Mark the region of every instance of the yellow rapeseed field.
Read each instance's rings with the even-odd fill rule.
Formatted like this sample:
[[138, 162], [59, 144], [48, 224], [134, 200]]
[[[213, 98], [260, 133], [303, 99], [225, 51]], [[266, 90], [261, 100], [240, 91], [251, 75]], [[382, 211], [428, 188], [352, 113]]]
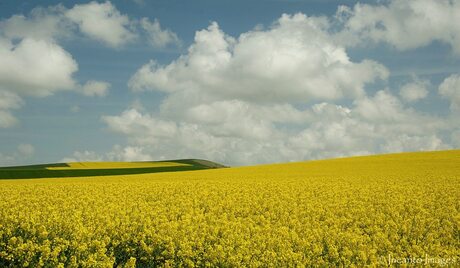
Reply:
[[145, 168], [166, 167], [187, 166], [191, 166], [188, 164], [173, 162], [72, 162], [67, 164], [67, 166], [55, 166], [45, 168], [51, 170], [61, 170], [82, 169], [114, 169], [137, 168]]
[[152, 174], [82, 178], [13, 180], [0, 180], [0, 266], [95, 267], [146, 267], [165, 266], [170, 267], [217, 266], [224, 267], [347, 266], [380, 266], [408, 264], [460, 266], [460, 149], [451, 151], [399, 154], [248, 167]]

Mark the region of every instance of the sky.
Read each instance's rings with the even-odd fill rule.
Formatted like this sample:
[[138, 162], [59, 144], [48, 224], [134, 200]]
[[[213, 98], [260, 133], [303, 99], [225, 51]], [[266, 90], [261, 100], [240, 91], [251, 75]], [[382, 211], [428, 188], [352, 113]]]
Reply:
[[250, 1], [174, 0], [63, 1], [41, 0], [29, 1], [0, 0], [0, 166], [77, 161], [138, 161], [192, 158], [200, 158], [235, 166], [409, 151], [460, 149], [460, 26], [460, 0], [323, 1], [317, 0], [254, 0]]

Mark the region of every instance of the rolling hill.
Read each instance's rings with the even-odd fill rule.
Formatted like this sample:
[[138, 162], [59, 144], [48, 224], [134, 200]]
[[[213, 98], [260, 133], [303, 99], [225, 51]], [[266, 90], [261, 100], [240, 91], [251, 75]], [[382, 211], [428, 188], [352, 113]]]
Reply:
[[0, 179], [21, 179], [44, 178], [84, 177], [121, 175], [166, 172], [172, 172], [196, 170], [222, 168], [226, 166], [206, 160], [196, 159], [182, 159], [180, 160], [156, 161], [130, 162], [84, 162], [62, 163], [22, 166], [4, 167], [0, 169]]
[[[0, 267], [38, 266], [51, 267], [377, 267], [410, 266], [415, 263], [424, 266], [457, 266], [460, 258], [460, 150], [393, 154], [219, 169], [209, 168], [211, 164], [189, 160], [154, 163], [77, 163], [29, 167], [30, 172], [69, 172], [74, 176], [83, 171], [94, 175], [102, 170], [123, 171], [128, 168], [160, 170], [190, 168], [180, 172], [163, 172], [82, 177], [48, 178], [29, 180], [0, 180]], [[28, 170], [24, 167], [9, 172]]]

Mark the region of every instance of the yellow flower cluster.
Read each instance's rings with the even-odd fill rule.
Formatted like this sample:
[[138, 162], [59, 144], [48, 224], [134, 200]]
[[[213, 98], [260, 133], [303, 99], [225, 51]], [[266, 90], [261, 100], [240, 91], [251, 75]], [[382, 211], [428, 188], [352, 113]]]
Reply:
[[401, 262], [414, 258], [448, 259], [460, 265], [460, 150], [439, 152], [402, 154], [340, 159], [299, 163], [169, 173], [83, 178], [15, 180], [0, 180], [0, 266], [95, 267], [172, 267], [218, 266], [227, 267], [342, 266], [388, 265], [393, 261]]

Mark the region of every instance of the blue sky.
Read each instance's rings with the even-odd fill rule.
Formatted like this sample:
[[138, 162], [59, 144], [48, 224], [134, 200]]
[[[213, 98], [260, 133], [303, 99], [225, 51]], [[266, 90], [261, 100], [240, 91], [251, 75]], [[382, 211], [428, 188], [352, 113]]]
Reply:
[[342, 156], [408, 151], [452, 149], [460, 147], [460, 31], [455, 23], [460, 16], [460, 3], [455, 1], [352, 1], [130, 1], [24, 1], [0, 0], [0, 166], [67, 161], [125, 161], [185, 158], [203, 158], [231, 165], [294, 161]]

